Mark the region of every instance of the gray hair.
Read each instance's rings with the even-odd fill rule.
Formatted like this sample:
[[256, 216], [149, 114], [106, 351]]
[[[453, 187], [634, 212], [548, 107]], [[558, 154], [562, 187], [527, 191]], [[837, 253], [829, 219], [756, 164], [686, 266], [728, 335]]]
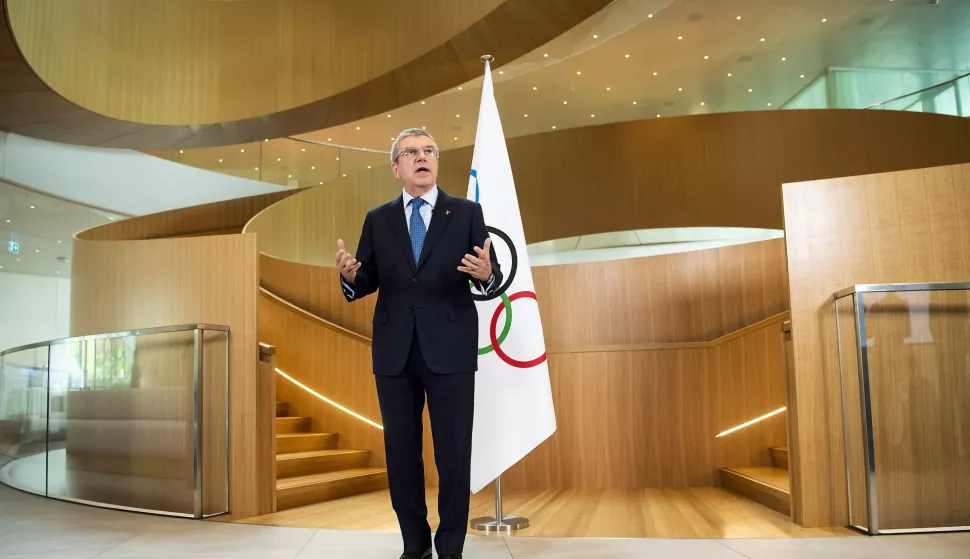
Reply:
[[403, 130], [393, 142], [391, 147], [390, 158], [392, 164], [396, 162], [400, 152], [400, 144], [405, 138], [413, 136], [424, 136], [429, 138], [436, 148], [437, 144], [433, 137], [423, 129], [419, 128], [409, 128], [404, 130]]

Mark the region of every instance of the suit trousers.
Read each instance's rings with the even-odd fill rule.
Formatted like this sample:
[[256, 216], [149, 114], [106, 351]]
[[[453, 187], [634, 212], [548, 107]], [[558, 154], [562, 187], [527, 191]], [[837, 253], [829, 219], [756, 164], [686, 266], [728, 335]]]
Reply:
[[450, 374], [438, 374], [431, 372], [423, 356], [415, 330], [406, 366], [399, 375], [375, 375], [379, 403], [382, 417], [390, 494], [403, 536], [405, 552], [421, 552], [431, 547], [431, 531], [427, 518], [423, 453], [423, 412], [426, 394], [431, 423], [434, 452], [439, 478], [438, 510], [440, 521], [435, 537], [435, 548], [439, 554], [461, 554], [467, 530], [470, 498], [470, 475], [475, 372], [458, 372]]

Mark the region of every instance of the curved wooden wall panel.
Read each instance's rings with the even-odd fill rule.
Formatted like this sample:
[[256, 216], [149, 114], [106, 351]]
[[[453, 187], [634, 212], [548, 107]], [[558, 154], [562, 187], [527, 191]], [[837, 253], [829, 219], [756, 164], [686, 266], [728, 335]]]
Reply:
[[500, 6], [505, 0], [427, 0], [404, 9], [390, 8], [384, 0], [365, 0], [353, 2], [320, 2], [293, 0], [262, 0], [258, 2], [200, 2], [196, 0], [168, 0], [164, 2], [130, 2], [126, 0], [89, 0], [67, 3], [56, 0], [7, 0], [10, 22], [20, 48], [29, 64], [45, 83], [67, 99], [93, 112], [127, 121], [151, 124], [207, 124], [255, 117], [285, 110], [326, 98], [386, 74], [448, 41]]
[[[299, 134], [350, 122], [418, 101], [454, 87], [481, 75], [480, 54], [487, 52], [496, 56], [498, 67], [546, 43], [609, 4], [609, 0], [503, 0], [489, 0], [488, 6], [497, 6], [473, 23], [467, 20], [480, 13], [482, 3], [462, 0], [463, 18], [444, 27], [461, 30], [423, 53], [406, 50], [411, 58], [377, 76], [359, 75], [348, 69], [336, 70], [339, 75], [361, 80], [300, 105], [243, 119], [231, 119], [215, 123], [207, 113], [216, 110], [211, 103], [201, 108], [182, 107], [174, 100], [169, 115], [159, 115], [136, 99], [133, 90], [127, 86], [118, 89], [127, 98], [117, 100], [107, 91], [91, 86], [90, 97], [108, 99], [112, 116], [104, 116], [68, 101], [35, 74], [17, 42], [26, 42], [25, 50], [51, 48], [42, 39], [46, 32], [11, 27], [10, 17], [23, 18], [26, 25], [34, 26], [42, 17], [18, 10], [36, 4], [42, 9], [56, 3], [13, 0], [2, 0], [5, 16], [0, 23], [0, 57], [2, 77], [0, 88], [0, 130], [58, 142], [97, 146], [148, 149], [229, 145]], [[250, 71], [250, 58], [233, 59], [237, 64], [243, 60], [245, 92], [264, 83], [284, 83], [278, 106], [312, 97], [312, 92], [330, 85], [299, 83], [305, 68], [313, 68], [315, 62], [299, 55], [320, 39], [312, 35], [312, 41], [278, 47], [295, 60], [293, 68], [271, 80]], [[197, 9], [228, 10], [251, 8], [249, 1], [236, 6], [218, 6], [185, 0], [179, 6], [198, 5]], [[171, 80], [160, 95], [179, 99], [189, 85]], [[291, 12], [333, 2], [310, 3], [279, 0], [279, 4]], [[140, 124], [118, 118], [115, 112], [147, 119], [159, 119], [176, 124]], [[180, 115], [182, 111], [208, 117], [196, 122]], [[281, 17], [301, 29], [314, 23]], [[73, 71], [73, 61], [65, 79], [82, 79]], [[379, 58], [393, 67], [394, 55]], [[137, 3], [106, 0], [125, 7]], [[350, 3], [346, 9], [360, 8], [361, 3]], [[189, 42], [182, 46], [190, 51], [195, 47]], [[398, 46], [387, 43], [384, 48], [395, 50]], [[169, 9], [169, 2], [154, 3]], [[121, 13], [136, 14], [131, 7]], [[131, 77], [119, 74], [118, 81]]]
[[229, 200], [148, 215], [135, 217], [82, 231], [76, 235], [76, 239], [92, 241], [127, 240], [143, 240], [165, 238], [233, 234], [241, 233], [244, 226], [256, 214], [275, 203], [297, 193], [297, 191], [289, 190], [273, 193]]
[[[784, 228], [781, 191], [782, 183], [943, 165], [970, 161], [970, 119], [908, 112], [853, 110], [787, 110], [690, 116], [636, 121], [551, 132], [507, 140], [527, 242], [531, 243], [580, 235], [648, 228], [704, 226]], [[262, 213], [246, 230], [260, 233], [260, 251], [288, 260], [330, 266], [336, 240], [340, 236], [354, 249], [366, 211], [400, 194], [400, 188], [386, 167], [313, 188]], [[443, 153], [438, 183], [449, 194], [465, 196], [473, 148], [464, 148]]]
[[272, 506], [259, 486], [260, 457], [257, 453], [256, 429], [257, 315], [258, 263], [255, 235], [228, 235], [196, 238], [146, 240], [137, 242], [75, 240], [73, 253], [70, 331], [72, 336], [95, 334], [151, 327], [203, 322], [227, 325], [231, 328], [230, 380], [230, 494], [233, 516], [243, 517], [270, 511]]
[[[616, 346], [636, 347], [648, 344], [710, 341], [788, 309], [788, 297], [784, 239], [675, 254], [604, 262], [536, 267], [532, 271], [543, 321], [544, 338], [550, 351], [585, 350]], [[338, 273], [335, 268], [294, 263], [260, 254], [260, 283], [263, 288], [304, 310], [366, 337], [372, 336], [372, 319], [376, 296], [349, 305], [337, 287]], [[610, 293], [601, 293], [602, 285], [610, 285]]]

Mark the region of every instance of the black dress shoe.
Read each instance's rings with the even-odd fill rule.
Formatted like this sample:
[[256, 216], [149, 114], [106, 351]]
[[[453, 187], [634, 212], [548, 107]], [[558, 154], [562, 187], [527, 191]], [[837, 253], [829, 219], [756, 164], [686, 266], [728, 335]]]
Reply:
[[422, 552], [414, 552], [410, 553], [406, 552], [401, 555], [400, 559], [432, 559], [432, 551], [430, 548]]

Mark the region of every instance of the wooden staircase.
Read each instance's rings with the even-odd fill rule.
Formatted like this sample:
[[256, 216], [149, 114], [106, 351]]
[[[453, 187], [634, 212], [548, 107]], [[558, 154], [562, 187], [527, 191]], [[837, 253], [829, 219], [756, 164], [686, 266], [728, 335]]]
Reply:
[[769, 452], [773, 466], [769, 467], [744, 467], [732, 468], [724, 467], [719, 470], [721, 486], [786, 515], [790, 515], [791, 501], [788, 466], [788, 448], [772, 447]]
[[289, 405], [285, 402], [276, 402], [276, 417], [277, 509], [283, 510], [353, 495], [388, 488], [386, 468], [370, 468], [371, 450], [338, 449], [339, 434], [311, 432], [311, 418], [289, 416]]

